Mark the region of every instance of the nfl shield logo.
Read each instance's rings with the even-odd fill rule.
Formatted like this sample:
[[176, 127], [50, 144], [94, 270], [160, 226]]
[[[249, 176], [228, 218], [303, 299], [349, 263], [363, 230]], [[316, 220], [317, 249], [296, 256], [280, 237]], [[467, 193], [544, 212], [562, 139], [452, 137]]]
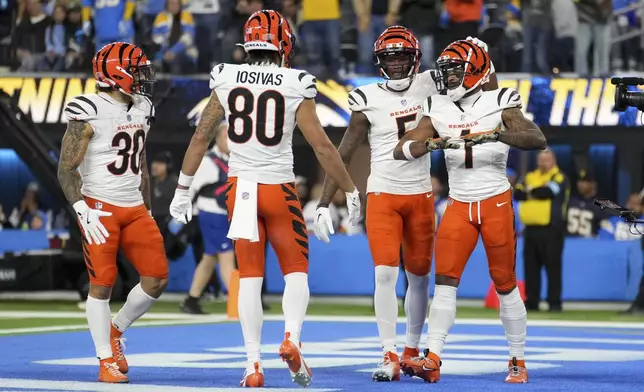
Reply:
[[407, 106], [407, 101], [405, 100], [401, 100], [401, 105], [403, 106]]
[[461, 121], [465, 120], [466, 115], [464, 114], [462, 114], [460, 118]]
[[247, 192], [242, 192], [242, 199], [244, 200], [248, 200], [249, 198], [249, 193]]
[[102, 208], [102, 202], [96, 202], [95, 204], [95, 208], [99, 210], [103, 209]]
[[128, 122], [131, 121], [131, 116], [129, 113], [127, 116], [127, 120]]

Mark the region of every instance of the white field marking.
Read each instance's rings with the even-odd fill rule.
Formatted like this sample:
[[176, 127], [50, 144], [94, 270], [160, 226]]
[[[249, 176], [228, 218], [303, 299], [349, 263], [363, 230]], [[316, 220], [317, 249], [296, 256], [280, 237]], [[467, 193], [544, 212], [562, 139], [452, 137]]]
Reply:
[[[64, 318], [69, 319], [86, 319], [86, 313], [77, 311], [0, 311], [0, 318], [55, 318], [60, 319]], [[227, 319], [226, 315], [222, 314], [208, 315], [194, 315], [179, 313], [171, 313], [151, 312], [143, 315], [141, 319], [157, 319], [180, 320], [211, 320], [218, 322], [223, 319]]]
[[[566, 320], [528, 320], [528, 326], [555, 327], [574, 327], [630, 329], [644, 329], [644, 322], [625, 322]], [[144, 314], [143, 318], [175, 320], [185, 320], [187, 324], [196, 323], [194, 324], [212, 322], [216, 323], [236, 320], [229, 320], [225, 314], [207, 315], [188, 315], [180, 313], [166, 313], [153, 312]], [[84, 312], [30, 311], [0, 311], [0, 318], [6, 317], [15, 318], [75, 318], [84, 319], [86, 316]], [[320, 322], [353, 322], [376, 323], [376, 316], [357, 316], [307, 315], [305, 321]], [[465, 325], [502, 326], [500, 319], [463, 318], [455, 320], [455, 324]], [[264, 315], [264, 321], [284, 321], [283, 315]], [[406, 318], [400, 317], [397, 322], [405, 324]]]
[[[42, 327], [22, 328], [0, 329], [0, 335], [8, 335], [24, 333], [33, 333], [54, 332], [78, 330], [84, 330], [88, 329], [87, 324], [78, 324], [74, 325], [48, 326]], [[147, 321], [138, 321], [131, 326], [134, 327], [161, 326], [184, 325], [218, 323], [229, 321], [226, 319], [217, 321], [213, 321], [212, 319], [205, 320], [195, 319], [190, 320], [169, 320]]]
[[[247, 388], [230, 387], [203, 388], [193, 387], [183, 387], [171, 385], [151, 385], [121, 384], [119, 385], [95, 382], [58, 381], [50, 380], [36, 380], [24, 379], [0, 378], [0, 387], [16, 388], [48, 391], [55, 390], [78, 391], [105, 392], [165, 392], [169, 391], [178, 392], [204, 392], [227, 391], [247, 391]], [[279, 392], [302, 392], [301, 388], [280, 389]], [[336, 391], [339, 389], [327, 389], [307, 388], [307, 390], [314, 391]], [[258, 388], [253, 391], [275, 391], [275, 389], [265, 388]]]

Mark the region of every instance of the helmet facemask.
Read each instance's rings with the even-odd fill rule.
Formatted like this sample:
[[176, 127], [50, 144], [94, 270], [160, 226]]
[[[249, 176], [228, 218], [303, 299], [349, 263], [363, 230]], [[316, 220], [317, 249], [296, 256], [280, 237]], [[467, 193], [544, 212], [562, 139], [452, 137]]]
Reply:
[[132, 74], [133, 77], [132, 92], [151, 98], [154, 93], [157, 81], [155, 78], [155, 73], [154, 68], [148, 60], [144, 60], [139, 62]]

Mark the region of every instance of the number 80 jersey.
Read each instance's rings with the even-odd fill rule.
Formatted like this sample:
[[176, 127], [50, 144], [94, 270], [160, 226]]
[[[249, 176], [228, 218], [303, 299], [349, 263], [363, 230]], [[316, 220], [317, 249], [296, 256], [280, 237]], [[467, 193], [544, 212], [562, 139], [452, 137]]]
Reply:
[[140, 189], [141, 181], [141, 160], [145, 145], [146, 138], [155, 114], [152, 102], [147, 98], [135, 95], [132, 104], [126, 104], [115, 100], [105, 93], [79, 95], [69, 101], [64, 109], [64, 113], [68, 121], [80, 121], [89, 123], [94, 131], [79, 169], [82, 179], [82, 194], [101, 201], [121, 207], [131, 207], [144, 204]]
[[280, 67], [276, 65], [244, 65], [221, 64], [212, 69], [210, 80], [210, 88], [214, 90], [225, 111], [229, 126], [228, 131], [228, 145], [230, 154], [228, 175], [264, 184], [280, 184], [294, 181], [293, 164], [292, 137], [296, 122], [296, 112], [303, 99], [313, 99], [317, 93], [315, 78], [304, 71]]

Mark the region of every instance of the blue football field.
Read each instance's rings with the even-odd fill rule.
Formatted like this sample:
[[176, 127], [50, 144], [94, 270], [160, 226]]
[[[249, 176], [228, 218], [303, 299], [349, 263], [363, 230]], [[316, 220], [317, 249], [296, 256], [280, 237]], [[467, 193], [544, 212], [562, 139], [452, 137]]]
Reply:
[[[373, 317], [310, 317], [303, 329], [303, 352], [313, 372], [313, 383], [309, 389], [316, 391], [424, 391], [573, 391], [584, 392], [601, 391], [644, 392], [644, 324], [556, 321], [536, 321], [530, 323], [526, 356], [530, 379], [526, 385], [507, 385], [503, 383], [507, 364], [507, 345], [500, 322], [496, 320], [458, 320], [449, 337], [443, 357], [442, 378], [439, 384], [424, 384], [422, 380], [405, 377], [397, 383], [374, 383], [369, 376], [380, 355], [376, 326]], [[240, 327], [235, 322], [217, 322], [206, 324], [139, 327], [127, 330], [126, 354], [130, 364], [130, 385], [109, 385], [96, 382], [97, 360], [92, 357], [94, 349], [88, 331], [81, 331], [5, 336], [0, 337], [0, 391], [175, 391], [179, 392], [229, 390], [237, 389], [246, 362]], [[272, 315], [264, 324], [262, 353], [267, 388], [285, 390], [302, 389], [290, 381], [288, 371], [276, 354], [283, 335], [283, 323]], [[404, 324], [397, 325], [402, 348]]]

